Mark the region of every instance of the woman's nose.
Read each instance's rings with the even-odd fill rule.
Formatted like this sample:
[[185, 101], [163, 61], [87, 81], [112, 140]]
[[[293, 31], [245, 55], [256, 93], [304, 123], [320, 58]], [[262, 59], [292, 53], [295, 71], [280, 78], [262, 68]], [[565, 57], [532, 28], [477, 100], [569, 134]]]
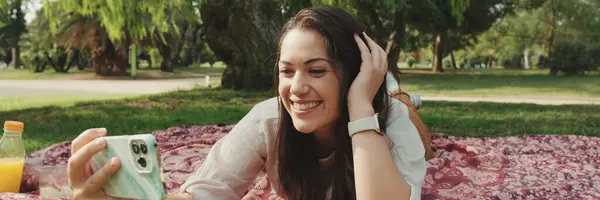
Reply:
[[298, 96], [309, 92], [310, 88], [308, 84], [309, 79], [303, 76], [305, 75], [300, 74], [296, 74], [293, 79], [291, 83], [291, 87], [290, 92], [295, 95]]

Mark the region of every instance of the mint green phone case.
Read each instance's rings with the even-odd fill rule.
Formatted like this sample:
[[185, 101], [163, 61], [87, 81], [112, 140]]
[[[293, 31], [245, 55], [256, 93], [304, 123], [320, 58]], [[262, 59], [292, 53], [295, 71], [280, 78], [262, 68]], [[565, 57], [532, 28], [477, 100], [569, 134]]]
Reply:
[[117, 156], [120, 160], [121, 166], [119, 170], [103, 187], [104, 192], [109, 196], [116, 197], [133, 199], [156, 200], [162, 200], [166, 195], [164, 181], [162, 175], [160, 158], [155, 137], [150, 134], [143, 134], [139, 135], [115, 136], [105, 137], [107, 144], [107, 148], [93, 156], [91, 163], [93, 170], [97, 171], [104, 166], [112, 158]]

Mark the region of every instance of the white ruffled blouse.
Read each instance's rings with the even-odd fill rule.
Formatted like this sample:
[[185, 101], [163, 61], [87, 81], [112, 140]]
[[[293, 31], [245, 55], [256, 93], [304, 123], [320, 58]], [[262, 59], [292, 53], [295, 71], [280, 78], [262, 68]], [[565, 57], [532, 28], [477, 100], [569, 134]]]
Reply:
[[[273, 190], [278, 191], [279, 183], [274, 146], [278, 120], [278, 101], [275, 97], [256, 104], [247, 115], [240, 120], [232, 130], [212, 147], [203, 164], [179, 189], [183, 192], [189, 192], [196, 200], [239, 200], [260, 172], [265, 168]], [[390, 148], [398, 169], [411, 188], [411, 200], [421, 199], [421, 189], [426, 171], [425, 154], [423, 144], [416, 128], [409, 119], [407, 106], [394, 98], [390, 98], [393, 112], [390, 112], [386, 127], [386, 133], [393, 144]], [[325, 163], [328, 160], [320, 160]], [[278, 193], [279, 197], [283, 195]]]

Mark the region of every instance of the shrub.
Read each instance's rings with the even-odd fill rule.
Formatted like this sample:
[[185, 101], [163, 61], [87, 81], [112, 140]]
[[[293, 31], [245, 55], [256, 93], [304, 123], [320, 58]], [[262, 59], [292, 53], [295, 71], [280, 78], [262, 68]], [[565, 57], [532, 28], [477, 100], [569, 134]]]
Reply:
[[407, 63], [410, 68], [413, 68], [414, 66], [417, 62], [417, 61], [416, 59], [412, 57], [408, 57], [407, 59]]
[[587, 45], [579, 43], [574, 43], [562, 42], [556, 44], [553, 49], [552, 55], [548, 62], [550, 69], [552, 74], [556, 75], [559, 71], [569, 75], [584, 75], [586, 71], [589, 72], [597, 69], [600, 64], [600, 58], [598, 58], [600, 51], [599, 47]]

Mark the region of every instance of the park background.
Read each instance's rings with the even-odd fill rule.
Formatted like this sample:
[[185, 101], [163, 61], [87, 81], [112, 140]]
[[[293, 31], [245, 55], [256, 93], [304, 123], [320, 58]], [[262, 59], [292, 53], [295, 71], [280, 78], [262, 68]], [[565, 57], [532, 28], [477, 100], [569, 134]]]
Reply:
[[25, 122], [26, 151], [31, 152], [61, 142], [71, 140], [87, 128], [106, 127], [112, 135], [148, 133], [182, 125], [234, 124], [245, 115], [254, 104], [273, 96], [273, 74], [275, 46], [283, 23], [301, 9], [312, 5], [327, 4], [338, 6], [350, 12], [366, 26], [369, 34], [387, 51], [390, 67], [400, 80], [401, 87], [410, 94], [420, 95], [425, 102], [418, 112], [431, 132], [470, 137], [491, 137], [536, 134], [547, 134], [600, 136], [600, 1], [581, 0], [379, 0], [140, 0], [136, 1], [76, 0], [0, 0], [0, 121], [17, 120]]

